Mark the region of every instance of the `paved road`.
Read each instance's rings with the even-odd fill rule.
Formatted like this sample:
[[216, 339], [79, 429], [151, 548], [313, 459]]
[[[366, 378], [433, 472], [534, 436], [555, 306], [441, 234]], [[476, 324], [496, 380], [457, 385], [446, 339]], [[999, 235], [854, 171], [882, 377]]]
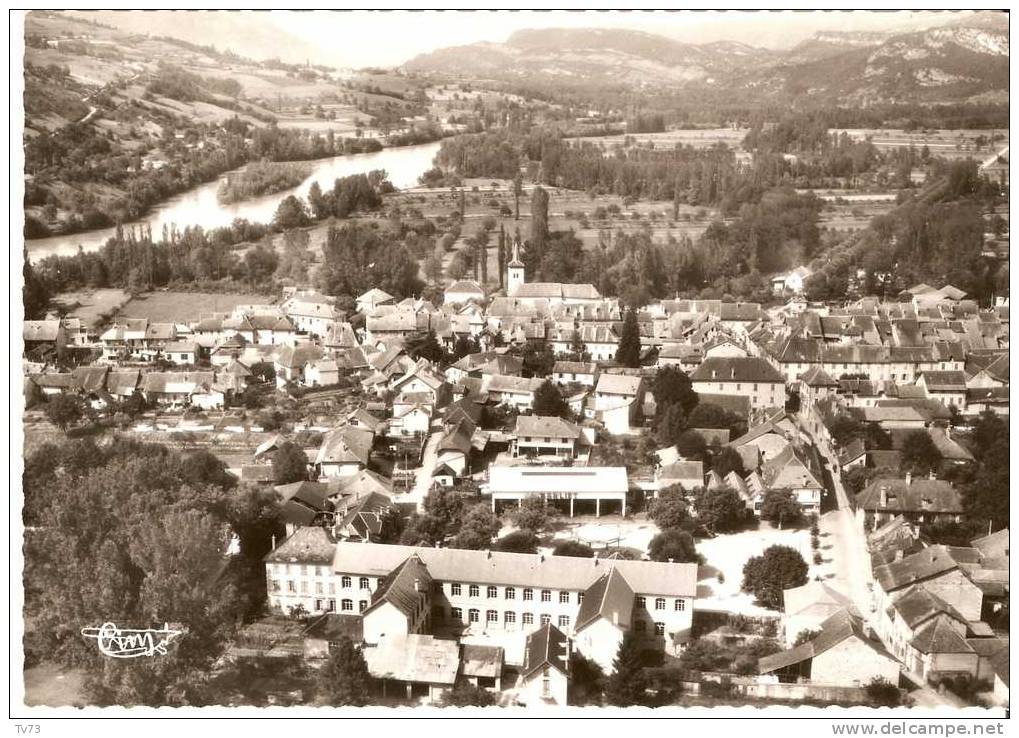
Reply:
[[431, 487], [432, 475], [438, 460], [438, 447], [444, 434], [442, 430], [438, 430], [430, 435], [427, 439], [422, 457], [422, 464], [416, 471], [414, 485], [410, 492], [401, 497], [401, 501], [415, 502], [419, 512], [423, 512], [424, 501]]
[[837, 462], [834, 454], [829, 445], [817, 439], [810, 438], [824, 465], [824, 480], [829, 489], [834, 492], [838, 510], [827, 513], [822, 517], [821, 526], [829, 534], [832, 547], [831, 554], [836, 564], [837, 576], [848, 589], [846, 593], [852, 600], [865, 620], [871, 620], [873, 603], [871, 580], [870, 560], [865, 537], [857, 522], [849, 495], [842, 482], [841, 475], [836, 472]]

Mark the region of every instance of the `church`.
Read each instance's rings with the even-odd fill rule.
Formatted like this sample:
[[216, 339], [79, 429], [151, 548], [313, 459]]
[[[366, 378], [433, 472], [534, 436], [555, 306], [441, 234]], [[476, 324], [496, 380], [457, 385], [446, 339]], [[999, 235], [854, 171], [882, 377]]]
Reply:
[[507, 264], [506, 284], [507, 296], [524, 303], [532, 302], [547, 305], [563, 304], [576, 305], [593, 303], [603, 300], [599, 292], [592, 284], [581, 284], [546, 282], [530, 283], [526, 282], [525, 266], [520, 257], [520, 242], [518, 237], [514, 242], [511, 259]]

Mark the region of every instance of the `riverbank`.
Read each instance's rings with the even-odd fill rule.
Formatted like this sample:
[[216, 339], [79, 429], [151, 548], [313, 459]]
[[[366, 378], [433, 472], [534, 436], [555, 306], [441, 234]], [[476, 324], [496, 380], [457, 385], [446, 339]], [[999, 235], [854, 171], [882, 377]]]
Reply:
[[[419, 176], [430, 167], [441, 142], [429, 143], [386, 148], [370, 153], [341, 155], [309, 161], [313, 172], [297, 186], [269, 195], [262, 195], [229, 204], [218, 202], [218, 192], [222, 176], [164, 200], [144, 217], [124, 224], [125, 228], [148, 227], [157, 238], [164, 228], [175, 227], [179, 230], [197, 226], [207, 231], [215, 228], [231, 226], [236, 220], [266, 224], [270, 223], [280, 202], [291, 194], [305, 200], [313, 182], [318, 182], [323, 191], [330, 189], [337, 178], [384, 169], [395, 188], [404, 189], [416, 186]], [[35, 261], [51, 255], [73, 256], [80, 247], [84, 252], [98, 251], [117, 230], [113, 227], [27, 241], [25, 245], [30, 258]], [[239, 167], [224, 175], [241, 171]]]

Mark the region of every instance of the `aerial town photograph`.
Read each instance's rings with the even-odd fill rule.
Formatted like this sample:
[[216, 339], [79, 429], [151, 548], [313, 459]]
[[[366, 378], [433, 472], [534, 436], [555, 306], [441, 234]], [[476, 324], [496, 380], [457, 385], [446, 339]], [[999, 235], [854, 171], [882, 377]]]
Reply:
[[933, 715], [968, 721], [970, 735], [1002, 735], [1009, 702], [1009, 11], [368, 11], [30, 10], [11, 13], [11, 712], [28, 735], [54, 716], [478, 717], [783, 716], [835, 723]]

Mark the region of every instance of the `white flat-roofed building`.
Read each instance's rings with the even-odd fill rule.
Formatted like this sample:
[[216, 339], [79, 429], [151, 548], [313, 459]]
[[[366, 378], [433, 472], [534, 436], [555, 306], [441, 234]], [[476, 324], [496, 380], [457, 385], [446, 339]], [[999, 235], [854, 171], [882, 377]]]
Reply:
[[491, 494], [493, 510], [497, 510], [500, 502], [514, 501], [518, 504], [527, 497], [540, 497], [550, 503], [560, 503], [562, 507], [567, 507], [572, 518], [578, 503], [589, 509], [593, 501], [595, 516], [600, 516], [604, 504], [608, 504], [611, 510], [625, 515], [625, 509], [628, 481], [625, 467], [550, 467], [492, 466], [490, 472], [489, 493]]

